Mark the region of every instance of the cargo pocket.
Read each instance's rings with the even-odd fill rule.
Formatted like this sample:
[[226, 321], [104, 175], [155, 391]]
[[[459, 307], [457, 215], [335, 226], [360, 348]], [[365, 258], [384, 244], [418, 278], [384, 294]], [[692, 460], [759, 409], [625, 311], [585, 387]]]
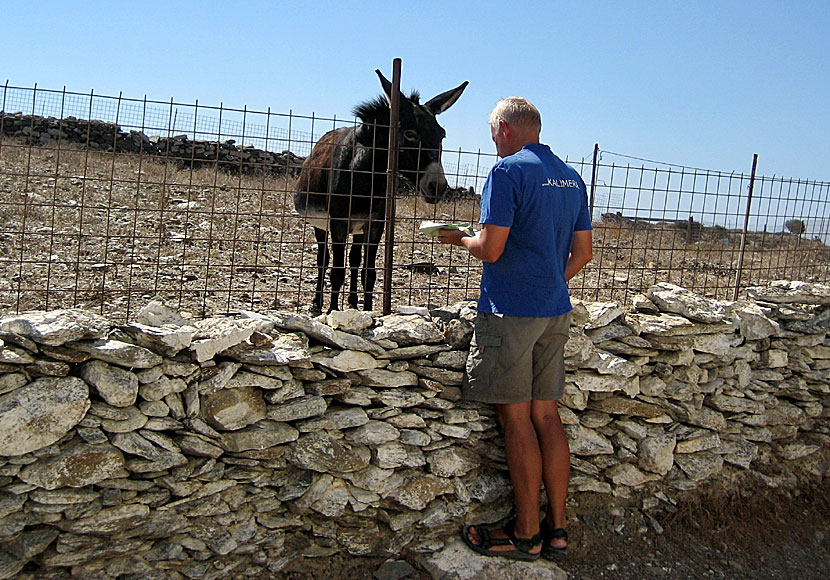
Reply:
[[502, 342], [502, 337], [477, 326], [475, 330], [469, 355], [466, 364], [467, 377], [472, 386], [477, 380], [481, 380], [486, 384], [490, 374], [497, 367], [499, 358], [499, 353]]

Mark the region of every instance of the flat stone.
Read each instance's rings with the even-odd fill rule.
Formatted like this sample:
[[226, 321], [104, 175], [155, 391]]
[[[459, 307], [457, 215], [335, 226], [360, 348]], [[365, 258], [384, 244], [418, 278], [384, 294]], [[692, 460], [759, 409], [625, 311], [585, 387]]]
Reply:
[[681, 315], [692, 320], [708, 323], [718, 323], [724, 321], [731, 313], [731, 308], [735, 303], [707, 298], [686, 289], [667, 282], [661, 282], [651, 287], [648, 292], [648, 298], [663, 311]]
[[126, 407], [134, 404], [138, 395], [139, 388], [138, 377], [132, 372], [99, 360], [93, 360], [83, 364], [80, 368], [80, 375], [87, 383], [95, 388], [98, 393], [108, 404], [118, 407]]
[[377, 322], [381, 325], [375, 327], [371, 332], [371, 339], [376, 340], [391, 340], [400, 345], [410, 345], [442, 342], [444, 338], [443, 334], [433, 322], [419, 315], [407, 315], [392, 314], [378, 318]]
[[371, 458], [371, 453], [366, 446], [333, 439], [325, 431], [306, 435], [298, 439], [293, 445], [288, 459], [293, 464], [301, 468], [323, 473], [330, 472], [347, 473], [363, 469], [369, 465]]
[[779, 452], [782, 457], [787, 460], [794, 460], [802, 458], [812, 454], [822, 448], [817, 445], [798, 443], [792, 443], [790, 444], [784, 445], [780, 448]]
[[224, 450], [220, 447], [207, 441], [200, 436], [194, 435], [185, 435], [178, 439], [178, 445], [183, 453], [189, 456], [217, 458], [224, 454]]
[[461, 447], [451, 447], [434, 451], [426, 454], [426, 459], [430, 472], [438, 476], [443, 477], [463, 476], [481, 465], [482, 459], [479, 455], [468, 449]]
[[10, 392], [29, 383], [26, 375], [20, 372], [14, 372], [0, 375], [0, 395]]
[[721, 444], [721, 440], [717, 433], [709, 433], [696, 437], [682, 440], [677, 442], [675, 451], [680, 454], [695, 453], [720, 448]]
[[738, 440], [738, 441], [722, 441], [721, 451], [726, 462], [744, 469], [749, 469], [752, 463], [759, 455], [758, 445], [747, 441]]
[[396, 441], [392, 441], [375, 446], [374, 451], [374, 459], [378, 466], [385, 469], [395, 469], [400, 467], [406, 463], [409, 457], [409, 454], [406, 446]]
[[638, 465], [644, 470], [662, 475], [666, 475], [672, 468], [674, 461], [674, 452], [676, 444], [676, 439], [675, 435], [666, 435], [647, 437], [641, 440], [638, 445]]
[[399, 430], [393, 426], [383, 421], [370, 421], [366, 424], [351, 430], [346, 433], [346, 439], [354, 443], [369, 445], [377, 445], [398, 439], [400, 435]]
[[587, 456], [598, 455], [609, 455], [614, 453], [613, 445], [609, 440], [599, 433], [591, 429], [580, 426], [566, 426], [565, 428], [569, 437], [571, 453], [575, 455], [583, 455]]
[[113, 445], [125, 453], [142, 457], [151, 460], [158, 460], [163, 456], [164, 450], [156, 446], [138, 433], [133, 432], [127, 433], [118, 433], [114, 435], [111, 440]]
[[352, 309], [338, 310], [330, 312], [326, 317], [327, 322], [332, 328], [351, 333], [359, 333], [373, 325], [374, 321], [372, 313], [360, 310]]
[[779, 304], [830, 304], [830, 286], [820, 283], [811, 283], [800, 281], [778, 280], [770, 283], [766, 286], [747, 287], [747, 294], [752, 298], [760, 301], [771, 302]]
[[189, 348], [198, 362], [204, 362], [210, 360], [217, 354], [232, 348], [247, 340], [253, 333], [256, 325], [249, 320], [239, 320], [224, 318], [207, 318], [196, 323], [197, 331], [192, 337], [191, 344]]
[[22, 533], [10, 541], [4, 541], [3, 549], [24, 562], [45, 551], [48, 546], [58, 537], [59, 533], [58, 529], [40, 529]]
[[266, 404], [259, 389], [252, 387], [244, 387], [233, 389], [226, 389], [203, 397], [201, 403], [202, 414], [206, 422], [215, 429], [226, 431], [237, 430], [257, 422], [266, 417]]
[[633, 363], [627, 360], [608, 352], [601, 350], [597, 350], [593, 359], [586, 364], [587, 367], [595, 369], [600, 375], [613, 375], [619, 377], [629, 378], [637, 375], [639, 371], [639, 367]]
[[389, 498], [410, 509], [419, 511], [424, 509], [436, 498], [441, 495], [454, 493], [454, 488], [451, 482], [447, 479], [421, 473], [417, 473], [410, 476], [392, 492], [388, 494]]
[[112, 323], [102, 317], [80, 309], [61, 309], [47, 312], [32, 311], [0, 318], [0, 331], [11, 333], [31, 339], [37, 343], [52, 346], [58, 346], [79, 340], [104, 338], [110, 330]]
[[243, 366], [239, 363], [235, 363], [230, 361], [222, 361], [212, 368], [206, 369], [202, 372], [201, 379], [198, 384], [198, 392], [203, 395], [208, 395], [225, 388], [238, 371]]
[[572, 375], [572, 379], [578, 386], [580, 390], [588, 392], [607, 392], [622, 391], [631, 396], [635, 396], [640, 392], [639, 381], [639, 377], [635, 376], [625, 377], [613, 375], [605, 375], [596, 373], [589, 370], [584, 370], [580, 369]]
[[74, 377], [65, 378], [40, 378], [7, 394], [0, 396], [0, 455], [11, 456], [18, 456], [43, 448], [57, 441], [82, 420], [90, 406], [88, 387], [82, 380]]
[[259, 346], [250, 345], [246, 343], [237, 345], [222, 351], [222, 354], [240, 362], [258, 365], [285, 365], [307, 361], [311, 358], [308, 348], [308, 338], [291, 333], [280, 335], [269, 343]]
[[155, 326], [147, 325], [136, 322], [131, 322], [118, 328], [134, 340], [137, 344], [162, 355], [172, 357], [190, 346], [194, 335], [198, 331], [193, 326], [167, 325]]
[[614, 415], [619, 415], [641, 417], [647, 419], [651, 419], [663, 416], [665, 412], [661, 407], [635, 399], [633, 399], [617, 396], [612, 396], [599, 400], [589, 402], [589, 409]]
[[313, 362], [324, 367], [341, 372], [350, 372], [377, 368], [380, 363], [371, 355], [367, 353], [358, 351], [343, 351], [333, 356], [329, 356], [323, 353], [310, 357]]
[[267, 410], [267, 417], [272, 420], [281, 422], [299, 420], [322, 415], [326, 412], [327, 404], [324, 398], [319, 396], [308, 396], [306, 397], [296, 398], [282, 404], [269, 406]]
[[723, 457], [720, 455], [703, 452], [705, 453], [677, 455], [675, 457], [675, 461], [684, 473], [693, 481], [702, 481], [710, 478], [720, 473], [723, 468]]
[[636, 487], [652, 481], [656, 481], [660, 479], [660, 475], [654, 473], [648, 474], [641, 471], [635, 466], [629, 463], [623, 463], [611, 468], [607, 471], [606, 476], [616, 485], [622, 485], [630, 487]]
[[142, 504], [127, 504], [111, 508], [103, 509], [97, 514], [93, 516], [76, 520], [59, 522], [58, 527], [64, 531], [76, 534], [110, 534], [124, 531], [129, 529], [147, 517], [150, 512], [150, 508]]
[[745, 412], [750, 413], [764, 413], [765, 407], [763, 403], [744, 397], [738, 397], [719, 394], [711, 395], [706, 398], [706, 403], [715, 409], [724, 412], [741, 413]]
[[49, 490], [65, 487], [86, 487], [110, 478], [126, 476], [124, 457], [118, 449], [108, 444], [94, 445], [76, 444], [57, 456], [41, 459], [23, 469], [20, 474], [20, 479], [25, 482]]
[[375, 368], [374, 369], [358, 370], [357, 374], [361, 379], [362, 384], [372, 387], [385, 388], [397, 388], [407, 386], [418, 386], [418, 376], [414, 373], [408, 371], [398, 372], [394, 372], [383, 369]]
[[156, 366], [162, 363], [161, 356], [143, 347], [112, 339], [98, 339], [96, 340], [71, 342], [66, 345], [71, 348], [87, 354], [92, 358], [127, 368], [148, 368]]
[[299, 431], [293, 427], [285, 423], [266, 420], [262, 420], [250, 426], [236, 431], [224, 433], [222, 437], [224, 447], [230, 452], [240, 452], [248, 450], [261, 450], [298, 440]]
[[454, 535], [444, 545], [442, 549], [429, 555], [422, 560], [422, 564], [431, 578], [453, 580], [567, 580], [568, 574], [551, 561], [540, 559], [533, 562], [526, 562], [490, 557], [478, 554], [469, 549], [460, 538]]
[[623, 311], [619, 304], [612, 302], [582, 302], [588, 313], [588, 320], [582, 325], [586, 330], [597, 329], [610, 324], [623, 315]]
[[33, 354], [30, 353], [24, 349], [11, 345], [5, 345], [0, 348], [0, 364], [23, 365], [33, 364], [36, 360]]
[[164, 376], [155, 381], [140, 385], [139, 392], [141, 398], [147, 401], [159, 401], [174, 393], [180, 393], [187, 389], [187, 384], [182, 378], [172, 378]]
[[101, 428], [110, 433], [125, 433], [138, 430], [144, 427], [148, 421], [148, 417], [141, 412], [138, 408], [134, 406], [121, 408], [124, 411], [123, 418], [113, 419], [101, 419]]
[[383, 391], [377, 395], [376, 400], [388, 407], [401, 408], [406, 408], [418, 406], [425, 401], [425, 397], [419, 393], [408, 391]]

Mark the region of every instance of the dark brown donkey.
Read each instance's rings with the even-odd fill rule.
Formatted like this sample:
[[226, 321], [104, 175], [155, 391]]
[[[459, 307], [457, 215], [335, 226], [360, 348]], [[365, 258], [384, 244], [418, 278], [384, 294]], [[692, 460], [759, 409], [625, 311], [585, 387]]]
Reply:
[[[350, 275], [348, 306], [356, 309], [358, 305], [357, 279], [362, 257], [363, 268], [360, 276], [364, 292], [364, 310], [372, 310], [372, 294], [376, 278], [375, 262], [379, 243], [385, 226], [386, 194], [391, 92], [391, 83], [377, 70], [385, 96], [355, 106], [354, 113], [361, 121], [357, 126], [334, 129], [321, 137], [304, 163], [295, 188], [294, 201], [296, 211], [313, 227], [318, 247], [317, 258], [318, 275], [313, 306], [316, 311], [322, 311], [326, 272], [330, 259], [328, 244], [330, 236], [332, 265], [330, 280], [332, 293], [329, 311], [338, 309], [340, 292], [345, 278], [345, 256], [348, 235], [353, 236], [349, 257]], [[399, 135], [400, 150], [398, 167], [401, 174], [414, 183], [423, 198], [430, 203], [436, 203], [448, 188], [441, 161], [441, 145], [446, 133], [435, 118], [456, 102], [468, 84], [464, 82], [458, 87], [440, 94], [423, 104], [419, 104], [419, 94], [415, 91], [408, 98], [400, 94]]]

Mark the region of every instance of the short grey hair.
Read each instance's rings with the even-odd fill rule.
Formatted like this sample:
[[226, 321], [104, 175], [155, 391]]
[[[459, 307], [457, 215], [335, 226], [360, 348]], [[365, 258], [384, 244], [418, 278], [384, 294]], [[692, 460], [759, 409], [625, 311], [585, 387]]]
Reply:
[[507, 97], [499, 101], [489, 116], [489, 124], [493, 127], [497, 127], [500, 121], [503, 121], [509, 125], [535, 129], [537, 132], [541, 132], [541, 116], [537, 108], [527, 99], [520, 97]]

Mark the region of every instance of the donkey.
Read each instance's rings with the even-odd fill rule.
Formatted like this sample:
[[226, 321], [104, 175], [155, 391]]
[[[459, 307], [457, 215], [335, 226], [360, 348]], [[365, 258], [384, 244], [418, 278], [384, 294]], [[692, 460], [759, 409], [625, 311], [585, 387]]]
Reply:
[[[353, 235], [349, 256], [350, 276], [348, 306], [356, 309], [358, 305], [357, 279], [362, 257], [363, 267], [360, 277], [364, 292], [363, 306], [366, 311], [372, 310], [376, 255], [385, 224], [390, 112], [389, 105], [392, 99], [392, 84], [376, 69], [384, 95], [356, 106], [352, 112], [362, 121], [357, 126], [334, 129], [322, 136], [304, 162], [295, 187], [294, 202], [296, 211], [313, 227], [318, 250], [316, 263], [318, 271], [313, 310], [320, 312], [323, 306], [326, 271], [332, 259], [330, 311], [338, 309], [340, 292], [345, 279], [345, 260], [347, 237]], [[400, 93], [399, 134], [400, 151], [398, 165], [400, 173], [415, 184], [422, 197], [429, 203], [435, 203], [441, 199], [448, 187], [441, 162], [441, 145], [446, 133], [435, 118], [456, 102], [467, 85], [467, 80], [457, 87], [436, 96], [423, 104], [419, 103], [419, 94], [414, 90], [409, 98]], [[331, 254], [328, 247], [329, 235], [331, 239]]]

